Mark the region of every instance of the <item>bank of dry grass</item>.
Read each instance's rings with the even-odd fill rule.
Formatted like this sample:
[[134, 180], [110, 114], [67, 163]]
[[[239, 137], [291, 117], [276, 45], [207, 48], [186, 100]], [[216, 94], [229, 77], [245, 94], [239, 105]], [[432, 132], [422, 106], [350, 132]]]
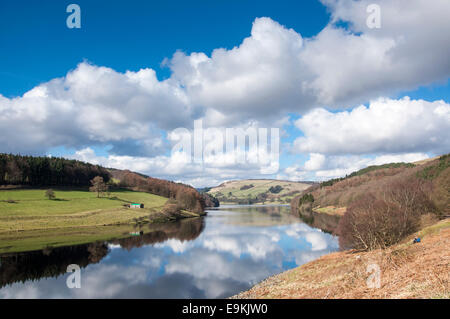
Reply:
[[[269, 278], [247, 291], [234, 296], [233, 298], [393, 298], [450, 298], [450, 248], [450, 219], [446, 219], [426, 228], [407, 238], [404, 242], [392, 246], [384, 250], [380, 249], [368, 252], [344, 251], [323, 256], [319, 259], [299, 267]], [[366, 282], [370, 273], [366, 272], [369, 264], [378, 264], [381, 271], [381, 283], [380, 288], [369, 288]], [[412, 239], [417, 235], [422, 237], [422, 243], [412, 244]]]
[[346, 210], [346, 207], [338, 207], [331, 205], [329, 206], [323, 207], [317, 206], [319, 207], [314, 207], [313, 210], [318, 213], [322, 213], [330, 215], [333, 215], [341, 217], [345, 214]]

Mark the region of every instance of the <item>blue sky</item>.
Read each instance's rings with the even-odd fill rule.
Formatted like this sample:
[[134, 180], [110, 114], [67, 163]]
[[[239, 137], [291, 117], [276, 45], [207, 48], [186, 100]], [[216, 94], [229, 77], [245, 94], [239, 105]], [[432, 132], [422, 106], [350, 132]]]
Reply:
[[[0, 36], [2, 40], [0, 54], [0, 86], [2, 95], [10, 97], [21, 95], [40, 83], [63, 76], [81, 62], [86, 60], [98, 65], [107, 66], [121, 72], [149, 67], [155, 69], [160, 79], [170, 76], [170, 69], [160, 66], [164, 59], [169, 58], [178, 50], [189, 52], [206, 52], [210, 54], [213, 49], [221, 47], [229, 49], [239, 44], [250, 32], [250, 25], [256, 17], [269, 16], [284, 25], [301, 31], [304, 36], [311, 36], [317, 33], [327, 24], [329, 16], [325, 7], [320, 2], [287, 0], [273, 1], [263, 0], [258, 2], [246, 0], [189, 0], [147, 1], [143, 0], [121, 1], [92, 0], [84, 1], [63, 1], [45, 0], [39, 1], [1, 1], [0, 6]], [[66, 28], [66, 7], [72, 3], [76, 3], [80, 6], [82, 15], [82, 28], [78, 30]]]
[[[236, 178], [278, 178], [298, 180], [321, 180], [344, 175], [365, 166], [394, 161], [414, 161], [448, 152], [450, 148], [450, 61], [450, 40], [442, 30], [450, 29], [450, 4], [444, 0], [437, 0], [432, 3], [414, 0], [406, 7], [399, 1], [377, 0], [346, 1], [340, 0], [306, 1], [201, 0], [179, 1], [19, 1], [0, 2], [0, 151], [25, 154], [63, 156], [120, 168], [127, 168], [154, 176], [205, 186]], [[182, 162], [171, 153], [175, 129], [181, 127], [192, 129], [194, 121], [202, 118], [205, 128], [279, 128], [281, 132], [279, 170], [269, 175], [261, 173], [257, 166], [226, 164], [224, 156], [213, 157], [213, 167]], [[66, 8], [72, 2], [81, 7], [81, 29], [68, 29]], [[381, 27], [373, 29], [366, 24], [368, 4], [379, 4]], [[213, 145], [218, 141], [206, 139], [204, 144]]]

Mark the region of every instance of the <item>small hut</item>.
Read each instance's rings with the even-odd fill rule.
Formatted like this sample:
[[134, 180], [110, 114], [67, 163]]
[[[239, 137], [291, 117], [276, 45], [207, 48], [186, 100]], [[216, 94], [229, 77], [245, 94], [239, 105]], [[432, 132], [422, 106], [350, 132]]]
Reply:
[[138, 203], [131, 203], [130, 206], [130, 208], [139, 209], [140, 209], [144, 208], [144, 204]]

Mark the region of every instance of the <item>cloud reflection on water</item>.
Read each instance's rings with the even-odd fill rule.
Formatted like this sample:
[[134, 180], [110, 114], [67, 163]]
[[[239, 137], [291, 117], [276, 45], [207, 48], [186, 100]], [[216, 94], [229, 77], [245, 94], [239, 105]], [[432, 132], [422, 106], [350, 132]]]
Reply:
[[35, 282], [15, 283], [0, 289], [0, 298], [218, 298], [227, 297], [246, 289], [267, 277], [312, 260], [338, 249], [336, 238], [319, 230], [310, 227], [288, 213], [288, 208], [242, 208], [242, 212], [211, 211], [205, 219], [205, 227], [194, 240], [180, 240], [175, 237], [150, 245], [133, 246], [129, 242], [126, 250], [116, 242], [108, 244], [109, 254], [97, 264], [91, 264], [82, 269], [82, 289], [68, 289], [65, 284], [66, 274], [55, 278], [44, 278]]

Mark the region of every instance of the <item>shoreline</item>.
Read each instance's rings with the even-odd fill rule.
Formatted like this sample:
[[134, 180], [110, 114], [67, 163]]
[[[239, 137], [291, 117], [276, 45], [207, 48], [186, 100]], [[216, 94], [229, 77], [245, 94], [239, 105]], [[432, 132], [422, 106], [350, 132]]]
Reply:
[[[283, 299], [303, 299], [342, 298], [347, 299], [358, 298], [450, 298], [450, 282], [449, 278], [450, 260], [448, 254], [448, 248], [450, 244], [450, 218], [446, 218], [409, 236], [403, 241], [384, 250], [380, 249], [366, 252], [351, 250], [336, 252], [322, 256], [315, 260], [297, 267], [267, 278], [245, 291], [230, 297], [230, 299], [262, 299], [266, 298]], [[379, 288], [369, 288], [367, 284], [369, 274], [367, 270], [368, 265], [378, 265], [380, 270], [381, 283]], [[416, 236], [422, 237], [422, 242], [414, 245], [411, 240]]]
[[[16, 189], [0, 190], [0, 253], [41, 249], [50, 246], [59, 246], [82, 242], [85, 243], [126, 234], [145, 225], [162, 224], [186, 218], [190, 218], [203, 216], [205, 212], [197, 213], [186, 210], [174, 205], [168, 198], [150, 193], [131, 190], [124, 188], [114, 188], [105, 196], [99, 196], [85, 188], [75, 188], [71, 187], [53, 188], [56, 193], [55, 198], [51, 199], [44, 197], [44, 189], [38, 188], [22, 188]], [[145, 206], [138, 209], [128, 207], [130, 203], [139, 203]]]
[[207, 212], [198, 213], [183, 211], [174, 214], [168, 215], [161, 212], [153, 212], [151, 216], [147, 216], [148, 212], [145, 218], [134, 223], [132, 218], [118, 223], [91, 225], [84, 225], [47, 228], [38, 228], [22, 230], [6, 231], [0, 232], [0, 254], [24, 252], [40, 250], [49, 247], [62, 247], [66, 246], [90, 243], [101, 240], [107, 240], [131, 237], [130, 233], [145, 226], [170, 224], [184, 219], [205, 217]]

